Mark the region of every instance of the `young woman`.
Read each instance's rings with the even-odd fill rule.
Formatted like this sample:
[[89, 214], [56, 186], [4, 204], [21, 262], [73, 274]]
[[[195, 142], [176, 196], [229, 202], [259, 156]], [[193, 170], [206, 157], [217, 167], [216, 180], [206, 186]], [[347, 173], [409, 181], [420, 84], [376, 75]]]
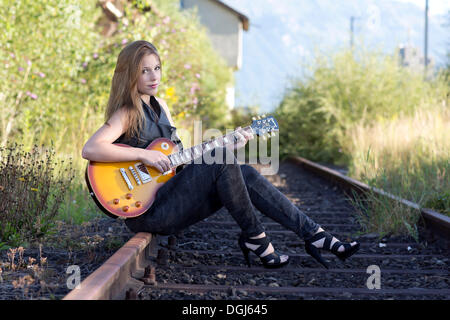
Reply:
[[[255, 208], [261, 212], [297, 234], [300, 238], [304, 239], [306, 251], [327, 268], [327, 262], [322, 258], [319, 248], [330, 251], [343, 260], [356, 252], [359, 247], [359, 243], [343, 243], [325, 231], [295, 206], [277, 189], [251, 166], [238, 164], [231, 147], [210, 149], [208, 156], [222, 155], [225, 160], [206, 165], [204, 160], [188, 164], [158, 190], [155, 200], [150, 209], [138, 217], [124, 220], [127, 226], [132, 232], [146, 232], [166, 235], [173, 234], [211, 215], [224, 206], [242, 230], [238, 243], [249, 266], [248, 252], [256, 253], [265, 267], [272, 268], [280, 267], [289, 263], [289, 256], [276, 253], [255, 213]], [[166, 102], [156, 96], [162, 78], [161, 67], [161, 60], [155, 47], [147, 41], [136, 41], [129, 44], [120, 52], [112, 81], [110, 96], [106, 111], [106, 123], [87, 141], [81, 153], [84, 159], [101, 162], [139, 161], [162, 172], [168, 172], [170, 163], [168, 157], [159, 151], [144, 150], [155, 138], [167, 137], [182, 147], [181, 141], [174, 139], [176, 129]], [[241, 142], [236, 147], [243, 147], [253, 136], [239, 127]], [[113, 144], [120, 143], [129, 145], [135, 148], [124, 148]]]

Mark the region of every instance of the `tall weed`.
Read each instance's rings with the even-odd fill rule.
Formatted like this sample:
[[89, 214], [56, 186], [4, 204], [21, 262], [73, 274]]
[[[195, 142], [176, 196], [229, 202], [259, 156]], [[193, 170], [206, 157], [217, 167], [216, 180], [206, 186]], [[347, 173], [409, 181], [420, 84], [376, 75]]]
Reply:
[[[295, 81], [276, 110], [276, 114], [280, 127], [280, 155], [285, 156], [290, 154], [303, 156], [312, 160], [348, 166], [350, 176], [395, 195], [417, 203], [423, 207], [430, 207], [445, 214], [449, 214], [450, 166], [450, 121], [448, 76], [440, 72], [428, 81], [424, 81], [423, 75], [400, 67], [396, 55], [388, 56], [362, 49], [358, 51], [341, 51], [328, 58], [319, 55], [308, 77]], [[417, 224], [419, 217], [417, 210], [412, 210], [370, 193], [364, 201], [355, 200], [360, 206], [360, 217], [366, 230], [383, 234], [390, 233], [409, 234], [416, 237]]]
[[38, 240], [43, 236], [50, 232], [54, 224], [54, 218], [63, 202], [74, 175], [70, 163], [54, 161], [55, 153], [53, 149], [34, 146], [30, 152], [23, 151], [22, 146], [15, 144], [11, 144], [6, 147], [0, 149], [0, 243], [17, 246], [25, 242], [30, 242]]

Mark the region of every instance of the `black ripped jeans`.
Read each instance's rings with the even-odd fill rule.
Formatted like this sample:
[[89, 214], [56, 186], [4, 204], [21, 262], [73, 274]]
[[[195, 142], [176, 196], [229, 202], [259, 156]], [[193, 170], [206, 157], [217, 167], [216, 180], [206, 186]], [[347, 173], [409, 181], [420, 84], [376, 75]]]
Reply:
[[[294, 205], [276, 188], [263, 176], [251, 166], [238, 164], [233, 152], [225, 148], [219, 148], [211, 150], [209, 156], [214, 156], [218, 150], [223, 160], [216, 163], [201, 161], [201, 164], [191, 163], [168, 181], [158, 190], [155, 201], [149, 210], [139, 217], [126, 219], [125, 223], [132, 232], [146, 232], [164, 235], [175, 234], [187, 227], [210, 216], [224, 206], [235, 220], [244, 234], [248, 237], [256, 236], [265, 231], [256, 214], [255, 209], [296, 233], [303, 239], [309, 238], [318, 230], [319, 226]], [[229, 159], [233, 159], [231, 165]]]

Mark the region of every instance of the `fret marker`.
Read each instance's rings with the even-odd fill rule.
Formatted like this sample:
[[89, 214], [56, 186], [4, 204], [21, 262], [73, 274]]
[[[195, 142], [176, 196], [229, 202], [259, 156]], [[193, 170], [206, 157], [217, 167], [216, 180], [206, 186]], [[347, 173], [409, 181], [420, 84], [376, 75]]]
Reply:
[[169, 144], [167, 142], [163, 142], [162, 144], [161, 142], [161, 148], [164, 150], [168, 150], [169, 148]]

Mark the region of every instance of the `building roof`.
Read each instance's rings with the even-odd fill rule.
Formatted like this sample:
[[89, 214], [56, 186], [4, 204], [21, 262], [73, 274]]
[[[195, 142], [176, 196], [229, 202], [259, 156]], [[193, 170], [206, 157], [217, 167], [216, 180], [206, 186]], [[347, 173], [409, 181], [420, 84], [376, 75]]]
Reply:
[[246, 31], [248, 31], [249, 27], [249, 21], [248, 17], [232, 8], [226, 4], [219, 0], [211, 0], [214, 2], [218, 4], [232, 12], [234, 14], [238, 16], [238, 17], [241, 21], [243, 25], [243, 29]]

